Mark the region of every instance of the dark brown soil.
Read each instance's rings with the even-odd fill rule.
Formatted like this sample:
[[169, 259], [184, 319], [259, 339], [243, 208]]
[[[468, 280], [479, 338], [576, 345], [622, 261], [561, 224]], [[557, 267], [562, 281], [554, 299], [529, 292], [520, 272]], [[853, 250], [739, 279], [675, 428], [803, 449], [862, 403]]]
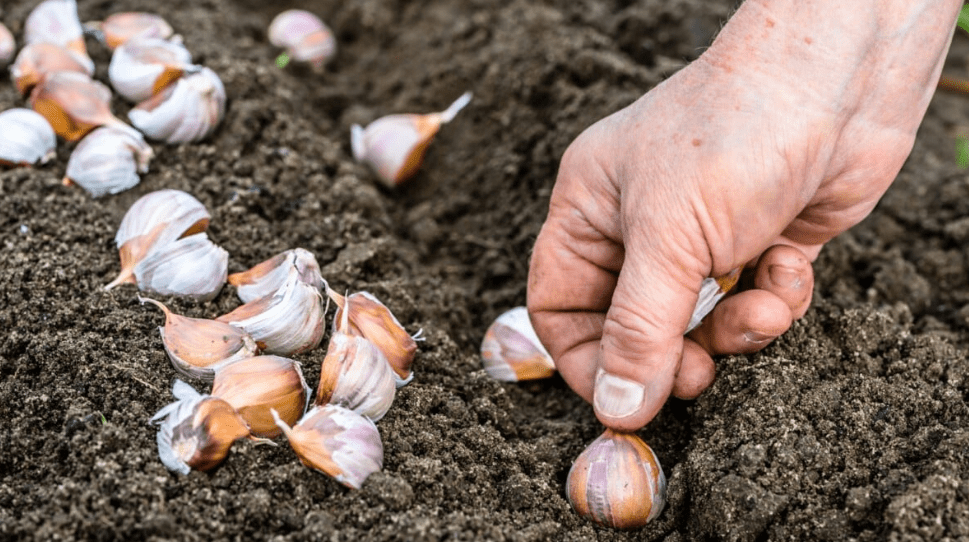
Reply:
[[[954, 132], [969, 125], [969, 101], [958, 95], [937, 95], [904, 171], [871, 217], [827, 247], [818, 260], [814, 308], [763, 354], [722, 359], [716, 384], [695, 402], [674, 401], [641, 433], [657, 452], [670, 479], [668, 507], [657, 521], [638, 532], [614, 532], [577, 518], [563, 495], [571, 460], [602, 431], [590, 409], [558, 379], [514, 386], [492, 381], [480, 368], [477, 345], [495, 316], [524, 301], [529, 250], [544, 218], [559, 156], [583, 127], [627, 104], [695, 57], [729, 15], [733, 0], [550, 1], [382, 0], [275, 2], [212, 0], [80, 0], [80, 17], [90, 21], [121, 10], [152, 10], [169, 19], [197, 59], [221, 75], [230, 96], [226, 118], [214, 136], [199, 145], [154, 146], [157, 156], [138, 188], [97, 201], [60, 183], [70, 148], [62, 143], [57, 161], [41, 168], [3, 170], [0, 180], [0, 540], [759, 540], [802, 539], [913, 540], [969, 537], [969, 277], [969, 176], [954, 163]], [[403, 389], [379, 427], [385, 444], [385, 467], [356, 492], [302, 466], [282, 439], [278, 447], [237, 443], [225, 464], [210, 474], [172, 475], [158, 460], [150, 415], [172, 400], [173, 371], [161, 346], [159, 310], [138, 304], [133, 286], [102, 290], [119, 268], [113, 235], [128, 206], [144, 193], [163, 188], [180, 188], [198, 197], [213, 213], [210, 236], [230, 252], [230, 271], [239, 271], [290, 247], [312, 250], [335, 289], [369, 290], [385, 301], [409, 330], [425, 329], [413, 383]], [[419, 175], [397, 193], [386, 192], [350, 155], [348, 127], [387, 113], [437, 111], [467, 89], [476, 92], [473, 103], [440, 133]], [[336, 30], [340, 56], [322, 75], [297, 67], [277, 70], [265, 31], [275, 12], [296, 5], [315, 11]], [[200, 318], [223, 314], [239, 303], [228, 286], [214, 301], [203, 304], [163, 298], [175, 311]], [[0, 19], [18, 35], [34, 0], [15, 0], [0, 7]], [[969, 39], [958, 39], [947, 71], [965, 76]], [[298, 356], [315, 385], [323, 349]], [[12, 85], [0, 85], [0, 110], [23, 104]], [[89, 40], [102, 80], [110, 56]]]

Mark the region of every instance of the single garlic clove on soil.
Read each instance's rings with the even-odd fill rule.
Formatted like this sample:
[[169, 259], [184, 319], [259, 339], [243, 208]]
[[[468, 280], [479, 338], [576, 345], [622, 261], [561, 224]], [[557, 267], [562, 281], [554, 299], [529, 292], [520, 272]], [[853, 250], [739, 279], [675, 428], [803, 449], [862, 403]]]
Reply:
[[2, 23], [0, 23], [0, 67], [8, 64], [13, 57], [16, 49], [16, 43], [14, 37], [8, 28]]
[[152, 139], [174, 144], [200, 141], [212, 133], [218, 125], [224, 114], [226, 97], [224, 87], [220, 79], [212, 70], [203, 67], [197, 72], [180, 78], [160, 92], [135, 106], [128, 114], [133, 125]]
[[13, 165], [30, 165], [47, 162], [56, 155], [56, 137], [52, 128], [44, 117], [32, 110], [23, 108], [13, 108], [0, 113], [0, 164]]
[[154, 245], [143, 259], [134, 266], [133, 275], [138, 288], [145, 292], [160, 295], [176, 295], [189, 297], [201, 301], [207, 301], [215, 297], [226, 281], [228, 262], [228, 252], [213, 243], [205, 233], [198, 233], [161, 245]]
[[19, 53], [10, 69], [11, 77], [22, 96], [28, 95], [32, 90], [47, 74], [62, 71], [68, 71], [82, 74], [90, 78], [94, 72], [94, 66], [85, 62], [84, 58], [80, 57], [74, 52], [56, 44], [41, 42], [25, 46]]
[[566, 484], [568, 500], [578, 514], [599, 524], [618, 529], [631, 529], [641, 527], [659, 515], [665, 505], [666, 479], [661, 466], [653, 451], [644, 441], [634, 434], [621, 433], [608, 429], [586, 448], [575, 461], [569, 473]]
[[174, 32], [171, 26], [160, 16], [152, 13], [138, 12], [123, 12], [110, 15], [103, 21], [93, 21], [84, 24], [85, 29], [92, 32], [112, 51], [131, 40], [135, 38], [153, 38], [166, 39], [171, 38]]
[[273, 411], [274, 419], [289, 441], [291, 446], [303, 464], [332, 477], [347, 487], [359, 489], [369, 475], [380, 470], [383, 462], [383, 448], [379, 432], [373, 421], [339, 405], [314, 406], [293, 428]]
[[31, 108], [44, 116], [58, 135], [69, 141], [77, 141], [98, 126], [107, 125], [118, 125], [130, 129], [125, 123], [113, 116], [109, 107], [111, 92], [106, 86], [81, 73], [62, 71], [47, 74], [33, 89], [30, 96]]
[[246, 303], [274, 294], [282, 288], [291, 277], [291, 269], [295, 268], [300, 281], [318, 288], [323, 288], [326, 283], [321, 274], [319, 266], [313, 254], [303, 248], [297, 248], [286, 251], [256, 265], [246, 271], [229, 275], [228, 282], [236, 287], [239, 298]]
[[304, 10], [292, 9], [278, 14], [271, 23], [268, 32], [268, 36], [270, 43], [278, 47], [287, 49], [287, 53], [277, 58], [277, 65], [282, 68], [291, 60], [308, 63], [318, 69], [325, 65], [336, 53], [336, 40], [331, 30], [315, 15]]
[[273, 438], [282, 433], [269, 410], [275, 410], [285, 423], [294, 424], [303, 414], [307, 405], [310, 391], [304, 379], [298, 362], [279, 356], [263, 355], [240, 360], [220, 367], [215, 372], [212, 395], [220, 398], [231, 404], [249, 424], [252, 435], [259, 437]]
[[43, 42], [56, 44], [73, 51], [90, 62], [93, 72], [93, 63], [88, 56], [83, 35], [83, 29], [78, 17], [76, 0], [45, 0], [34, 8], [28, 16], [24, 24], [25, 44], [30, 44]]
[[443, 124], [451, 121], [457, 113], [471, 101], [472, 93], [466, 92], [442, 112], [423, 115], [411, 114], [400, 114], [385, 116], [371, 123], [365, 128], [355, 124], [351, 127], [351, 146], [356, 161], [367, 163], [388, 187], [393, 188], [414, 175], [421, 164], [428, 146]]
[[481, 354], [484, 367], [489, 376], [501, 381], [514, 382], [545, 378], [552, 376], [556, 370], [553, 360], [535, 333], [525, 307], [516, 307], [500, 315], [487, 330], [481, 346]]
[[104, 126], [94, 130], [82, 139], [72, 153], [67, 166], [64, 185], [77, 184], [86, 190], [95, 198], [108, 194], [115, 194], [128, 189], [138, 184], [140, 180], [138, 173], [147, 173], [149, 162], [153, 156], [153, 151], [140, 134], [133, 129], [122, 130], [115, 126]]
[[185, 74], [198, 72], [201, 68], [192, 64], [191, 54], [183, 45], [158, 38], [136, 38], [115, 49], [110, 62], [108, 73], [112, 87], [122, 96], [133, 102], [141, 102], [160, 92]]

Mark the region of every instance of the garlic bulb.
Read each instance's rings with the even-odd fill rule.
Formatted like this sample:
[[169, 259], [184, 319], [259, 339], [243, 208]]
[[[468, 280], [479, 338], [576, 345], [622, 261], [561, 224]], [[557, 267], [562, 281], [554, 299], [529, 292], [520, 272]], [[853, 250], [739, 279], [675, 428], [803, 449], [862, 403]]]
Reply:
[[689, 332], [700, 324], [705, 316], [711, 312], [719, 300], [736, 285], [740, 278], [742, 268], [736, 268], [725, 275], [713, 278], [707, 278], [702, 282], [699, 296], [686, 331]]
[[97, 128], [83, 138], [73, 151], [68, 162], [64, 181], [67, 185], [78, 184], [96, 198], [108, 193], [115, 194], [128, 189], [138, 184], [140, 180], [138, 173], [148, 172], [148, 164], [154, 154], [139, 132], [132, 129], [122, 130], [113, 125]]
[[0, 66], [3, 66], [10, 62], [16, 49], [16, 42], [10, 30], [2, 23], [0, 23]]
[[133, 275], [140, 290], [159, 295], [178, 295], [185, 296], [201, 301], [208, 301], [216, 296], [226, 281], [228, 262], [228, 252], [213, 243], [205, 233], [198, 233], [161, 245], [152, 247], [146, 257], [135, 265]]
[[89, 77], [93, 75], [93, 64], [88, 64], [74, 52], [56, 44], [40, 42], [25, 46], [16, 57], [14, 64], [10, 66], [11, 77], [21, 94], [25, 96], [49, 73], [61, 71], [69, 71], [79, 73]]
[[301, 282], [322, 289], [326, 283], [321, 274], [319, 266], [313, 254], [302, 248], [288, 250], [254, 266], [246, 271], [229, 275], [228, 282], [236, 287], [239, 298], [246, 303], [274, 294], [282, 288], [291, 276], [291, 268], [295, 268]]
[[355, 124], [351, 127], [351, 144], [354, 157], [357, 161], [367, 163], [387, 186], [392, 188], [413, 176], [422, 163], [427, 147], [443, 124], [451, 121], [459, 111], [469, 103], [472, 97], [472, 92], [466, 92], [442, 112], [423, 115], [411, 114], [400, 114], [385, 116], [371, 123], [365, 128]]
[[112, 14], [103, 21], [88, 22], [84, 26], [86, 30], [91, 31], [112, 51], [134, 38], [155, 38], [166, 39], [171, 38], [174, 32], [171, 26], [161, 17], [155, 14], [142, 12], [124, 12]]
[[332, 32], [317, 16], [307, 11], [296, 9], [291, 9], [278, 14], [271, 23], [268, 32], [268, 36], [270, 43], [278, 47], [287, 49], [287, 53], [281, 54], [276, 63], [281, 69], [291, 60], [309, 63], [316, 68], [320, 68], [328, 62], [336, 53], [336, 41]]
[[56, 155], [56, 137], [52, 128], [46, 119], [34, 111], [23, 108], [13, 108], [0, 113], [0, 163], [11, 165], [28, 165], [47, 162]]
[[258, 351], [254, 340], [245, 332], [230, 325], [212, 320], [192, 318], [172, 313], [165, 305], [155, 300], [139, 297], [139, 301], [153, 304], [164, 312], [166, 319], [165, 325], [159, 328], [165, 350], [176, 370], [183, 375], [212, 382], [216, 370], [235, 361], [256, 356]]
[[176, 82], [138, 105], [129, 112], [129, 118], [134, 126], [151, 138], [173, 144], [199, 141], [212, 133], [223, 118], [226, 98], [225, 90], [219, 77], [209, 68], [201, 68], [198, 72], [178, 79]]
[[586, 448], [575, 461], [566, 481], [568, 499], [577, 513], [601, 525], [619, 529], [639, 528], [658, 516], [665, 505], [666, 479], [661, 466], [651, 448], [635, 434], [620, 433], [608, 429]]
[[291, 425], [303, 415], [307, 405], [310, 391], [304, 379], [298, 362], [278, 356], [264, 355], [244, 359], [219, 367], [215, 372], [212, 395], [228, 402], [247, 421], [253, 436], [272, 438], [282, 433], [269, 410], [275, 410], [281, 418]]
[[107, 125], [125, 126], [121, 129], [131, 129], [125, 123], [113, 116], [109, 107], [111, 92], [106, 86], [81, 73], [61, 71], [50, 73], [35, 86], [30, 96], [30, 107], [47, 118], [56, 133], [68, 141], [77, 141], [98, 126]]
[[221, 463], [233, 442], [249, 435], [249, 429], [244, 419], [225, 401], [211, 396], [202, 396], [194, 388], [177, 379], [172, 390], [178, 401], [161, 409], [151, 418], [151, 422], [159, 424], [157, 442], [160, 458], [168, 469], [187, 475], [191, 469], [207, 471]]
[[383, 462], [383, 448], [378, 429], [371, 420], [337, 404], [313, 407], [295, 426], [291, 427], [273, 411], [274, 419], [285, 434], [291, 446], [303, 464], [330, 476], [347, 487], [359, 489], [369, 475], [380, 470]]
[[25, 45], [44, 42], [59, 45], [75, 52], [89, 64], [93, 73], [93, 63], [88, 56], [83, 36], [83, 29], [77, 14], [77, 5], [75, 0], [43, 0], [28, 16], [24, 25]]
[[346, 329], [348, 333], [365, 337], [375, 345], [385, 357], [393, 370], [397, 387], [405, 386], [414, 377], [410, 368], [416, 353], [417, 345], [416, 341], [421, 339], [421, 331], [411, 337], [387, 307], [369, 292], [358, 292], [345, 297], [327, 287], [327, 294], [338, 305], [339, 309], [334, 318], [334, 330], [341, 319], [345, 306], [349, 301], [349, 325]]
[[141, 102], [160, 92], [184, 74], [197, 72], [202, 68], [192, 64], [191, 54], [183, 45], [158, 38], [136, 38], [115, 49], [110, 62], [108, 74], [112, 86], [120, 95], [133, 102]]
[[487, 330], [481, 346], [481, 355], [485, 370], [491, 377], [501, 381], [510, 382], [524, 381], [549, 377], [555, 373], [555, 365], [550, 355], [539, 339], [532, 326], [526, 307], [516, 307], [500, 315]]

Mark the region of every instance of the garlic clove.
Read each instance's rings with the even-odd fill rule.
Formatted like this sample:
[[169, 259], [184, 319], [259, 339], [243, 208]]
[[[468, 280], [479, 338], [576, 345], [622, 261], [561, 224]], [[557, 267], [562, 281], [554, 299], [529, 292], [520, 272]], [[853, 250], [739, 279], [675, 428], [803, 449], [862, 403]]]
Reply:
[[14, 57], [14, 53], [16, 49], [16, 43], [14, 37], [8, 28], [2, 23], [0, 23], [0, 66], [6, 65]]
[[417, 350], [416, 339], [420, 337], [420, 332], [414, 336], [409, 335], [390, 310], [374, 296], [368, 292], [358, 292], [346, 297], [327, 287], [327, 294], [338, 305], [339, 309], [334, 318], [334, 329], [340, 321], [348, 298], [350, 302], [349, 319], [350, 326], [346, 328], [348, 333], [359, 334], [371, 341], [384, 355], [394, 372], [397, 388], [406, 384], [414, 377], [410, 369]]
[[32, 110], [23, 108], [13, 108], [0, 113], [0, 164], [15, 165], [30, 165], [38, 163], [46, 163], [56, 155], [56, 137], [52, 128], [44, 117]]
[[191, 54], [183, 45], [158, 38], [136, 38], [115, 49], [110, 62], [108, 74], [112, 86], [120, 95], [133, 102], [141, 102], [160, 92], [184, 74], [197, 72], [202, 68], [192, 64]]
[[178, 239], [166, 244], [152, 246], [147, 255], [134, 266], [133, 275], [140, 290], [157, 295], [174, 295], [185, 296], [201, 301], [208, 301], [215, 297], [226, 281], [228, 261], [228, 253], [213, 243], [204, 232]]
[[96, 198], [108, 193], [115, 194], [128, 189], [138, 184], [140, 180], [138, 173], [148, 172], [148, 164], [153, 156], [153, 151], [144, 140], [140, 133], [134, 130], [121, 130], [116, 126], [104, 126], [94, 130], [82, 139], [72, 153], [68, 162], [64, 184], [78, 184]]
[[69, 141], [77, 141], [98, 126], [107, 125], [116, 125], [131, 129], [112, 114], [109, 107], [111, 92], [106, 86], [81, 73], [65, 71], [49, 73], [35, 86], [30, 95], [31, 108], [44, 116], [58, 135]]
[[159, 424], [157, 442], [160, 458], [168, 469], [187, 475], [193, 469], [203, 471], [210, 470], [222, 462], [233, 442], [249, 435], [249, 428], [243, 418], [225, 401], [214, 397], [201, 395], [184, 381], [176, 380], [173, 391], [178, 401], [163, 408], [151, 418], [151, 422]]
[[293, 428], [273, 411], [274, 419], [289, 441], [291, 446], [303, 464], [332, 477], [347, 487], [359, 489], [369, 475], [380, 470], [383, 462], [383, 447], [378, 429], [373, 421], [339, 405], [314, 406]]
[[411, 114], [400, 114], [385, 116], [371, 123], [365, 128], [355, 124], [351, 127], [351, 146], [356, 161], [367, 163], [388, 187], [393, 188], [414, 175], [421, 164], [427, 147], [443, 124], [451, 121], [457, 113], [469, 103], [472, 97], [472, 92], [466, 92], [448, 107], [445, 111], [423, 115]]
[[556, 370], [553, 360], [535, 333], [525, 307], [516, 307], [500, 315], [487, 330], [481, 346], [481, 354], [484, 368], [491, 377], [501, 381], [514, 382], [545, 378], [552, 376]]
[[292, 9], [278, 14], [271, 23], [268, 32], [269, 42], [288, 51], [277, 59], [277, 65], [282, 68], [288, 63], [290, 59], [311, 64], [316, 68], [322, 68], [336, 53], [336, 41], [332, 31], [315, 15], [304, 10]]
[[736, 285], [740, 278], [742, 268], [736, 268], [725, 275], [713, 278], [707, 278], [702, 282], [698, 298], [696, 304], [686, 331], [687, 333], [692, 330], [700, 324], [705, 316], [711, 312], [717, 303]]
[[586, 448], [575, 461], [570, 471], [566, 482], [568, 499], [578, 514], [599, 524], [618, 529], [629, 529], [641, 527], [659, 515], [665, 505], [666, 479], [661, 466], [653, 451], [644, 441], [634, 434], [621, 433], [608, 429]]
[[254, 266], [246, 271], [229, 275], [228, 282], [236, 287], [238, 295], [243, 302], [247, 303], [273, 294], [283, 287], [290, 276], [290, 268], [295, 267], [301, 281], [318, 288], [322, 288], [326, 283], [321, 274], [319, 266], [313, 254], [302, 248], [288, 250]]
[[258, 352], [255, 342], [247, 333], [231, 325], [207, 319], [190, 318], [172, 313], [164, 304], [152, 299], [139, 297], [139, 301], [153, 304], [164, 312], [166, 319], [165, 325], [159, 328], [165, 350], [175, 369], [183, 375], [212, 382], [216, 370], [230, 363], [255, 356]]
[[197, 72], [180, 78], [160, 92], [135, 106], [129, 113], [129, 118], [134, 126], [151, 138], [173, 144], [199, 141], [212, 133], [223, 118], [226, 98], [224, 86], [218, 76], [212, 70], [203, 67]]
[[123, 12], [110, 15], [103, 21], [94, 21], [84, 24], [85, 29], [94, 32], [101, 41], [112, 51], [131, 40], [135, 38], [152, 38], [167, 39], [173, 36], [174, 30], [161, 16], [155, 14], [142, 12]]
[[274, 409], [285, 423], [294, 424], [303, 414], [307, 405], [310, 391], [303, 377], [299, 363], [287, 358], [271, 355], [262, 355], [244, 359], [219, 367], [215, 372], [212, 395], [220, 398], [231, 404], [249, 424], [252, 436], [272, 438], [283, 433], [274, 420], [270, 410]]
[[56, 44], [40, 42], [25, 46], [19, 53], [10, 69], [11, 77], [21, 94], [25, 96], [49, 73], [61, 71], [69, 71], [92, 77], [94, 65], [86, 63], [84, 58], [80, 57], [76, 53]]
[[34, 8], [27, 18], [24, 25], [25, 43], [30, 44], [42, 42], [56, 44], [73, 51], [90, 62], [93, 72], [93, 63], [88, 56], [83, 36], [83, 29], [77, 14], [77, 5], [75, 0], [45, 0]]

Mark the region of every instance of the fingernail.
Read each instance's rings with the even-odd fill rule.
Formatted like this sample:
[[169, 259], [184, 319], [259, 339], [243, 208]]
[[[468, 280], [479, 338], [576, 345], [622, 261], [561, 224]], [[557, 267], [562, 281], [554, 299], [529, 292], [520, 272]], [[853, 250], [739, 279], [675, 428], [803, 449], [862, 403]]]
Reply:
[[597, 373], [593, 400], [595, 409], [600, 413], [606, 416], [616, 418], [622, 418], [635, 413], [639, 410], [645, 399], [645, 389], [643, 384], [607, 373], [600, 368]]
[[756, 344], [763, 344], [771, 341], [776, 338], [775, 336], [764, 334], [754, 331], [749, 331], [744, 333], [744, 337], [746, 341]]
[[794, 289], [800, 287], [801, 283], [800, 273], [789, 267], [781, 265], [771, 265], [768, 269], [769, 276], [772, 283], [780, 287]]

